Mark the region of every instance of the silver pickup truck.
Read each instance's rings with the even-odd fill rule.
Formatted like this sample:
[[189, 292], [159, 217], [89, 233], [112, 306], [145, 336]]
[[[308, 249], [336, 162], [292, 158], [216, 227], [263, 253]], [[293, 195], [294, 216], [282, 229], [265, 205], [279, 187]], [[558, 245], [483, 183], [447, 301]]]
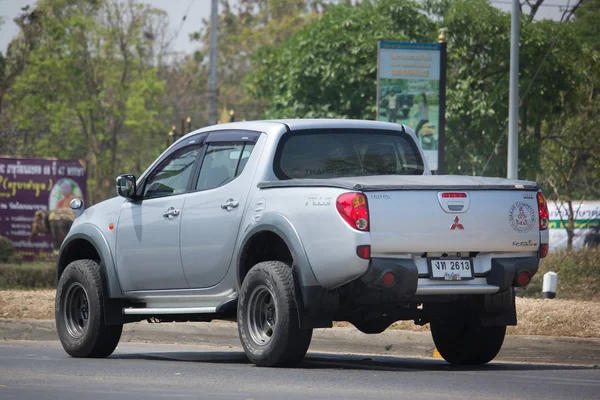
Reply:
[[[73, 224], [61, 248], [57, 264], [56, 327], [65, 351], [73, 357], [106, 357], [116, 349], [124, 323], [145, 320], [151, 322], [237, 320], [240, 339], [248, 358], [258, 366], [287, 366], [299, 363], [308, 349], [314, 328], [332, 327], [332, 321], [348, 321], [365, 334], [379, 334], [397, 320], [414, 320], [416, 324], [429, 324], [437, 350], [449, 363], [475, 365], [490, 362], [501, 348], [507, 326], [516, 324], [514, 288], [526, 286], [548, 252], [548, 212], [545, 197], [534, 182], [489, 178], [431, 175], [413, 132], [402, 125], [369, 121], [341, 120], [284, 120], [234, 123], [212, 126], [191, 133], [171, 145], [139, 178], [126, 174], [116, 178], [118, 196], [86, 209]], [[82, 207], [77, 198], [71, 207]]]

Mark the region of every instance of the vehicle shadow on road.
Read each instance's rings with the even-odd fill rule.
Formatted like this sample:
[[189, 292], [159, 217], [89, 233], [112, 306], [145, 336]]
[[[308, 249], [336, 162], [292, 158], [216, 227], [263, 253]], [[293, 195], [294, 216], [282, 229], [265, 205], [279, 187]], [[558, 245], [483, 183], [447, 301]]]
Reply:
[[[377, 356], [345, 354], [308, 353], [304, 360], [294, 368], [303, 369], [328, 369], [390, 371], [474, 371], [525, 371], [538, 370], [542, 371], [553, 370], [587, 370], [600, 369], [589, 366], [580, 366], [551, 364], [504, 362], [494, 362], [481, 366], [474, 367], [462, 366], [453, 366], [440, 359], [424, 358], [415, 358], [388, 356]], [[244, 353], [236, 351], [205, 351], [191, 352], [166, 352], [114, 354], [109, 358], [114, 359], [147, 360], [225, 364], [250, 364]]]

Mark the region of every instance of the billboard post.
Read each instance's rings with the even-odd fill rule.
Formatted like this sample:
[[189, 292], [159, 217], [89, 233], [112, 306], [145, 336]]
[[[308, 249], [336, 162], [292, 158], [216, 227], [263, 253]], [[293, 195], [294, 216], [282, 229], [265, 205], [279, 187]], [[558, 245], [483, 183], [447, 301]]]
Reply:
[[409, 43], [380, 41], [378, 45], [377, 113], [377, 120], [403, 124], [413, 129], [423, 148], [430, 170], [439, 171], [441, 160], [439, 156], [440, 140], [440, 129], [444, 124], [441, 85], [442, 55], [442, 43]]
[[438, 41], [440, 44], [440, 73], [439, 96], [439, 126], [438, 135], [439, 139], [438, 158], [438, 168], [436, 173], [440, 175], [446, 173], [445, 168], [445, 129], [446, 121], [445, 117], [446, 105], [446, 81], [447, 59], [447, 38], [445, 33], [446, 29], [441, 29], [438, 37]]

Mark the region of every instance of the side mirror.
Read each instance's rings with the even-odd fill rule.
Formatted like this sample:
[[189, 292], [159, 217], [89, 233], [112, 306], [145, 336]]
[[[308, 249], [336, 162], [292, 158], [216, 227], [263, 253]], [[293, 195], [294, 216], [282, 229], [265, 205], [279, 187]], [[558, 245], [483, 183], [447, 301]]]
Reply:
[[116, 186], [118, 195], [126, 198], [132, 200], [136, 199], [136, 179], [134, 175], [128, 174], [119, 175], [116, 179]]
[[74, 211], [75, 211], [77, 217], [80, 216], [83, 212], [83, 208], [84, 204], [82, 199], [79, 198], [75, 198], [70, 201], [70, 208]]

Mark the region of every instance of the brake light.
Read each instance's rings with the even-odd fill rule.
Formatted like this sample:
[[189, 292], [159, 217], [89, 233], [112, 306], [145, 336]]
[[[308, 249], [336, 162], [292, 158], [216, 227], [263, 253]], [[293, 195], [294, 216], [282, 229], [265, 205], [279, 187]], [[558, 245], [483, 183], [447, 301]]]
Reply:
[[464, 193], [458, 193], [448, 192], [446, 193], [442, 193], [441, 197], [444, 198], [466, 198], [468, 194]]
[[539, 213], [539, 226], [540, 230], [545, 230], [548, 228], [549, 220], [549, 213], [547, 201], [544, 195], [540, 189], [537, 194], [537, 198]]
[[346, 222], [353, 228], [362, 231], [369, 231], [369, 218], [367, 201], [366, 196], [360, 193], [352, 192], [340, 194], [336, 201], [336, 207], [339, 213]]

